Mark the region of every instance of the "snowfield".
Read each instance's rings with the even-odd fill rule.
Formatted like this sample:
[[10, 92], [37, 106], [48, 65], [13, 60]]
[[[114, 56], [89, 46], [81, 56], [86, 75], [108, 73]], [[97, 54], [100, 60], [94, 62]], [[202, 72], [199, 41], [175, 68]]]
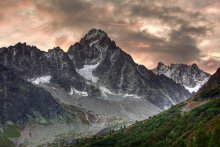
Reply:
[[83, 96], [88, 96], [88, 93], [84, 91], [79, 91], [75, 89], [72, 87], [71, 86], [71, 91], [68, 93], [71, 95], [75, 94], [73, 93]]
[[29, 79], [28, 81], [34, 84], [38, 84], [37, 85], [45, 83], [50, 83], [51, 77], [52, 76], [41, 76], [43, 77], [32, 78], [34, 79]]
[[95, 63], [97, 64], [91, 65], [84, 65], [84, 67], [80, 69], [76, 70], [78, 74], [79, 74], [87, 80], [92, 81], [94, 83], [95, 83], [100, 79], [97, 77], [93, 76], [93, 71], [99, 66], [100, 62]]

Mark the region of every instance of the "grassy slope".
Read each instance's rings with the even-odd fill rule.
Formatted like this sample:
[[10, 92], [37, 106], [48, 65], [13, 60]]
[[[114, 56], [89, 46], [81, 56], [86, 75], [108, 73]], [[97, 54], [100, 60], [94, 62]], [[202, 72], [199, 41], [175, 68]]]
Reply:
[[220, 85], [220, 67], [213, 76], [212, 75], [208, 82], [202, 87], [193, 99], [198, 102], [201, 101], [216, 97], [219, 98], [212, 99], [207, 103], [192, 110], [188, 112], [182, 112], [182, 109], [185, 104], [183, 103], [177, 105], [168, 110], [157, 115], [147, 120], [136, 123], [128, 128], [115, 132], [111, 132], [109, 135], [91, 139], [84, 139], [79, 142], [77, 146], [117, 146], [148, 146], [152, 147], [171, 146], [194, 146], [198, 147], [202, 146], [219, 147], [220, 145]]
[[9, 138], [16, 138], [20, 137], [21, 134], [20, 133], [18, 126], [17, 126], [13, 124], [6, 124], [3, 129], [2, 135], [1, 133], [0, 136], [0, 146], [3, 147], [9, 147], [14, 146], [9, 140]]
[[217, 97], [219, 97], [220, 95], [220, 67], [210, 78], [206, 84], [204, 85], [203, 86], [197, 93], [194, 98], [195, 100], [202, 99]]
[[160, 114], [149, 119], [144, 121], [138, 122], [128, 128], [120, 130], [116, 132], [111, 132], [109, 135], [101, 137], [81, 140], [77, 146], [92, 146], [99, 147], [108, 146], [151, 146], [149, 147], [158, 146], [158, 147], [165, 146], [220, 146], [220, 98], [215, 98], [217, 99], [210, 100], [210, 102], [194, 109], [189, 112], [185, 113], [181, 111], [181, 110], [184, 105], [184, 103], [179, 104], [164, 112], [160, 113]]
[[205, 85], [202, 89], [202, 90], [197, 93], [194, 98], [194, 100], [205, 99], [208, 97], [208, 98], [212, 98], [220, 95], [220, 84], [214, 84], [212, 85], [207, 85], [207, 86]]

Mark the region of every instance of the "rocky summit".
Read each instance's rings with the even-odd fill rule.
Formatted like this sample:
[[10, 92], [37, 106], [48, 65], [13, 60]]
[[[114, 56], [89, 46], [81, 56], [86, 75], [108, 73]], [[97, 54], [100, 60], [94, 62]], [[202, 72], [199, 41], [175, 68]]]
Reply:
[[197, 92], [199, 89], [201, 87], [207, 82], [211, 75], [210, 74], [205, 72], [198, 68], [199, 67], [195, 64], [190, 65], [182, 64], [172, 64], [169, 66], [168, 66], [161, 62], [159, 62], [157, 67], [154, 69], [153, 70], [154, 73], [158, 75], [164, 75], [172, 79], [177, 83], [181, 84], [183, 86], [190, 92]]

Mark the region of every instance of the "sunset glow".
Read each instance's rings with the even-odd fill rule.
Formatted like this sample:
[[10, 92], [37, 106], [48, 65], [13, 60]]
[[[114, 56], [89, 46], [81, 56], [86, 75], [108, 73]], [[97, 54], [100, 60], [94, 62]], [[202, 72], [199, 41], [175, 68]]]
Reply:
[[127, 52], [131, 54], [135, 61], [139, 62], [149, 68], [154, 68], [160, 60], [166, 64], [175, 63], [184, 63], [188, 64], [197, 63], [199, 67], [208, 72], [213, 73], [220, 64], [219, 54], [220, 46], [220, 21], [219, 17], [220, 11], [220, 2], [216, 0], [211, 1], [207, 0], [202, 1], [198, 0], [187, 1], [183, 0], [178, 1], [174, 0], [157, 0], [153, 1], [147, 0], [139, 1], [125, 0], [127, 1], [73, 0], [49, 0], [45, 1], [41, 0], [37, 1], [31, 0], [0, 0], [0, 47], [12, 45], [18, 42], [27, 42], [27, 44], [34, 45], [45, 51], [55, 46], [59, 46], [67, 52], [69, 46], [77, 42], [92, 28], [102, 28], [117, 45]]

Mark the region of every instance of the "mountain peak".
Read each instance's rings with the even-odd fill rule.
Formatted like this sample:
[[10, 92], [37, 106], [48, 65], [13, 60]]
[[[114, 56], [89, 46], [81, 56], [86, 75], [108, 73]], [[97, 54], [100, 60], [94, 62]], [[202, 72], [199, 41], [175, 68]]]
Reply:
[[108, 36], [103, 30], [99, 29], [92, 29], [80, 40], [80, 44], [89, 45], [90, 47], [96, 44], [105, 44], [111, 42], [111, 40]]
[[82, 68], [83, 64], [93, 65], [94, 64], [102, 62], [108, 55], [110, 59], [110, 57], [114, 51], [118, 51], [117, 54], [120, 54], [120, 50], [116, 45], [114, 41], [112, 41], [104, 31], [100, 29], [92, 29], [82, 38], [81, 39], [79, 43], [76, 43], [69, 48], [67, 53], [72, 60], [74, 58], [78, 60], [74, 62], [76, 63], [75, 64], [76, 68]]
[[25, 50], [34, 51], [32, 50], [36, 51], [40, 51], [36, 46], [30, 45], [25, 42], [18, 42], [18, 43], [12, 46], [9, 46], [10, 49], [20, 51]]
[[26, 42], [22, 43], [24, 42], [17, 42], [19, 43], [15, 44], [15, 46], [27, 46]]
[[50, 49], [49, 48], [48, 53], [51, 52], [64, 52], [62, 48], [61, 50], [61, 48], [57, 46], [57, 47], [52, 48], [54, 49]]
[[195, 63], [194, 62], [191, 66], [192, 68], [197, 69], [198, 69], [198, 65]]
[[161, 67], [166, 66], [164, 63], [160, 61], [158, 64], [158, 67]]
[[162, 74], [172, 79], [177, 83], [181, 84], [183, 86], [191, 92], [195, 92], [209, 79], [210, 75], [200, 69], [199, 68], [195, 63], [191, 65], [183, 64], [175, 64], [171, 63], [170, 67], [165, 65], [161, 62], [159, 62], [158, 65], [153, 71], [155, 74], [160, 75]]
[[90, 37], [97, 36], [107, 36], [107, 35], [103, 30], [94, 28], [92, 29], [88, 30], [90, 31], [84, 36]]

